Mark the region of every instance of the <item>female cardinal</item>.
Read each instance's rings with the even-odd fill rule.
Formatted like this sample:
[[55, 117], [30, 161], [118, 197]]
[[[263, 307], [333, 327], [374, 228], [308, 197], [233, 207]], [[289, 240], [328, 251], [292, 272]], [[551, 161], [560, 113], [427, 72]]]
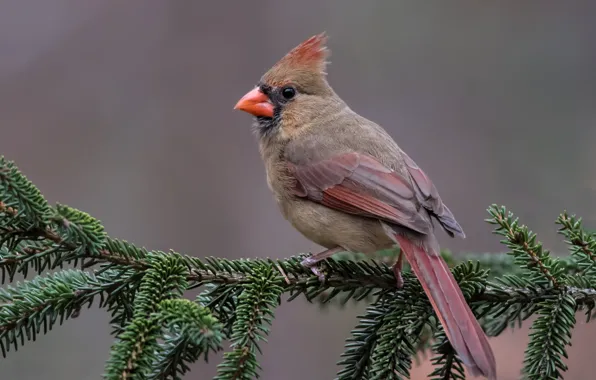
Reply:
[[[259, 139], [260, 152], [266, 168], [267, 180], [284, 217], [305, 237], [328, 249], [304, 259], [303, 264], [320, 276], [316, 267], [318, 262], [340, 251], [371, 253], [398, 244], [430, 300], [452, 345], [472, 374], [496, 380], [496, 364], [488, 339], [467, 304], [459, 287], [440, 253], [431, 218], [435, 218], [444, 230], [451, 236], [465, 237], [463, 230], [442, 200], [430, 179], [380, 126], [356, 113], [335, 93], [326, 80], [326, 36], [323, 32], [308, 39], [293, 49], [262, 76], [258, 85], [239, 100], [235, 107], [256, 116], [254, 126]], [[401, 273], [402, 257], [401, 252], [393, 268], [399, 288], [403, 285]]]

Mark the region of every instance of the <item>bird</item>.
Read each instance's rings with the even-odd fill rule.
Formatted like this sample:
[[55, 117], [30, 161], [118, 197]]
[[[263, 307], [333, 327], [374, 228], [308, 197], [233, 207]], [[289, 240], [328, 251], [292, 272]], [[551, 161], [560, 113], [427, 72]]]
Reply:
[[384, 128], [352, 110], [329, 84], [326, 72], [330, 50], [327, 46], [328, 33], [322, 32], [307, 39], [292, 49], [261, 76], [255, 87], [240, 98], [233, 108], [253, 115], [252, 127], [257, 137], [260, 155], [264, 164], [268, 186], [283, 217], [306, 238], [326, 249], [307, 257], [301, 262], [323, 281], [324, 277], [318, 267], [322, 261], [339, 252], [348, 251], [371, 255], [380, 250], [400, 246], [399, 255], [392, 267], [398, 289], [403, 286], [403, 255], [421, 284], [453, 348], [472, 375], [496, 380], [496, 362], [488, 339], [467, 303], [459, 286], [441, 255], [434, 228], [436, 222], [451, 237], [465, 238], [465, 233], [451, 211], [443, 202], [434, 184], [421, 168], [402, 150]]

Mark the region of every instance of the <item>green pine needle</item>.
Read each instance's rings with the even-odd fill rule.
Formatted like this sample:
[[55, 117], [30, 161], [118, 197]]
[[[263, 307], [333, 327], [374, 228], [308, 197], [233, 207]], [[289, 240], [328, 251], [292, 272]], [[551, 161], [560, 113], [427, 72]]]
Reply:
[[243, 286], [235, 284], [230, 285], [220, 284], [209, 284], [205, 286], [205, 290], [197, 296], [197, 303], [209, 309], [212, 313], [223, 325], [222, 330], [227, 339], [231, 336], [233, 327], [237, 316], [236, 310], [238, 305], [238, 299], [243, 291]]
[[221, 348], [221, 343], [223, 339], [222, 326], [210, 313], [208, 309], [186, 299], [174, 299], [172, 300], [165, 300], [160, 303], [158, 310], [154, 315], [169, 332], [163, 338], [164, 342], [160, 344], [149, 378], [154, 380], [171, 379], [178, 379], [189, 371], [188, 364], [196, 362], [202, 354], [206, 362], [209, 352], [218, 352]]
[[339, 370], [336, 380], [345, 380], [370, 379], [369, 367], [371, 362], [371, 355], [379, 337], [378, 333], [383, 324], [383, 320], [389, 304], [378, 301], [367, 308], [365, 314], [359, 317], [359, 323], [352, 332], [350, 337], [346, 340], [345, 351], [341, 356], [343, 359], [337, 364], [344, 367]]
[[430, 315], [428, 308], [424, 307], [422, 311], [415, 303], [416, 299], [396, 297], [391, 308], [384, 313], [381, 326], [377, 334], [378, 338], [371, 357], [370, 380], [399, 380], [409, 378], [412, 364], [412, 359], [416, 354], [416, 346], [422, 331], [428, 322]]
[[103, 227], [100, 222], [86, 213], [64, 205], [58, 204], [56, 207], [57, 214], [54, 220], [58, 226], [57, 230], [63, 241], [75, 248], [74, 252], [81, 254], [86, 254], [91, 256], [99, 254], [105, 242], [106, 234]]
[[436, 343], [432, 347], [433, 351], [438, 354], [431, 360], [432, 364], [436, 366], [435, 370], [428, 376], [432, 380], [461, 380], [465, 379], [465, 373], [463, 364], [455, 352], [445, 335], [444, 331], [441, 327], [435, 338]]
[[156, 253], [150, 260], [150, 268], [144, 276], [137, 294], [134, 300], [134, 308], [132, 320], [119, 335], [117, 341], [112, 347], [110, 357], [106, 365], [106, 371], [105, 378], [110, 379], [145, 379], [152, 367], [152, 363], [156, 360], [156, 353], [159, 348], [157, 340], [161, 334], [160, 316], [154, 314], [158, 310], [158, 306], [162, 301], [180, 297], [186, 288], [187, 284], [184, 276], [186, 269], [182, 264], [180, 258], [175, 255], [160, 255]]
[[66, 270], [44, 277], [38, 277], [32, 280], [19, 284], [15, 287], [9, 286], [5, 289], [0, 289], [0, 348], [4, 357], [12, 345], [15, 350], [27, 340], [35, 340], [40, 333], [46, 334], [58, 321], [61, 325], [65, 320], [78, 316], [84, 305], [92, 306], [94, 300], [99, 296], [99, 307], [111, 307], [125, 294], [124, 289], [136, 280], [137, 274], [133, 272], [123, 273], [114, 271], [110, 271], [98, 276], [75, 270]]
[[511, 250], [510, 254], [514, 257], [514, 263], [526, 270], [524, 276], [537, 285], [544, 286], [557, 286], [561, 284], [565, 275], [565, 266], [557, 259], [552, 257], [548, 250], [543, 249], [542, 244], [536, 241], [537, 236], [524, 225], [520, 225], [518, 219], [514, 217], [512, 213], [507, 211], [505, 207], [499, 207], [493, 205], [487, 210], [492, 217], [485, 221], [496, 226], [494, 233], [505, 237], [507, 239], [500, 241], [504, 244]]
[[[570, 245], [570, 253], [572, 257], [576, 261], [578, 268], [577, 276], [584, 279], [592, 280], [596, 279], [596, 239], [592, 233], [585, 232], [583, 228], [581, 218], [578, 218], [574, 215], [570, 216], [565, 212], [558, 217], [556, 224], [561, 226], [559, 230], [560, 234], [564, 235], [566, 239], [566, 243]], [[593, 281], [589, 286], [594, 287]]]
[[159, 348], [157, 340], [161, 331], [161, 327], [156, 317], [148, 318], [139, 317], [132, 320], [118, 337], [117, 341], [112, 347], [111, 354], [106, 366], [106, 372], [103, 377], [110, 380], [143, 379], [147, 379], [147, 373], [156, 359], [155, 353]]
[[223, 362], [218, 367], [218, 375], [214, 378], [217, 380], [258, 379], [260, 367], [257, 360], [257, 352], [262, 353], [258, 342], [266, 340], [265, 336], [269, 334], [269, 327], [274, 317], [274, 309], [278, 306], [283, 288], [275, 283], [277, 275], [273, 268], [266, 266], [254, 268], [250, 276], [252, 281], [246, 285], [238, 298], [238, 305], [236, 309], [236, 319], [233, 325], [231, 337], [232, 351], [225, 353]]
[[571, 331], [575, 324], [575, 316], [576, 304], [574, 299], [568, 295], [562, 294], [557, 298], [545, 301], [541, 304], [537, 312], [539, 316], [532, 325], [529, 343], [525, 353], [523, 373], [530, 380], [553, 380], [562, 378], [562, 372], [566, 371], [567, 367], [563, 362], [563, 358], [567, 358], [566, 348], [571, 342]]
[[11, 239], [11, 231], [18, 230], [29, 231], [35, 229], [44, 229], [51, 218], [55, 215], [55, 211], [51, 208], [41, 193], [18, 169], [13, 162], [5, 159], [4, 156], [0, 156], [0, 226], [5, 232], [0, 240], [0, 246], [3, 245], [5, 239]]
[[56, 323], [62, 324], [65, 320], [78, 316], [83, 305], [89, 303], [90, 307], [95, 293], [91, 291], [86, 292], [80, 289], [89, 289], [93, 278], [86, 274], [78, 271], [63, 271], [47, 277], [38, 277], [31, 281], [25, 282], [15, 287], [10, 286], [5, 289], [0, 289], [0, 349], [4, 357], [10, 351], [11, 345], [16, 350], [27, 341], [34, 341], [40, 333], [45, 334], [53, 328]]

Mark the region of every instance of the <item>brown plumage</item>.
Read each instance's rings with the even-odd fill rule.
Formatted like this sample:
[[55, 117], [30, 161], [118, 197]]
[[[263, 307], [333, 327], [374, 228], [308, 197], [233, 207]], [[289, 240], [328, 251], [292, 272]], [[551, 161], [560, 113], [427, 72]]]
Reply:
[[[291, 51], [262, 76], [258, 86], [243, 97], [234, 108], [251, 113], [256, 117], [254, 126], [259, 139], [260, 150], [266, 169], [268, 184], [284, 217], [308, 239], [327, 249], [308, 258], [302, 263], [318, 274], [316, 263], [342, 250], [369, 254], [398, 244], [422, 285], [445, 330], [450, 342], [472, 374], [496, 379], [495, 360], [486, 336], [472, 313], [448, 267], [441, 257], [431, 218], [435, 219], [450, 236], [466, 237], [449, 209], [443, 203], [433, 183], [408, 155], [403, 152], [382, 127], [352, 111], [327, 83], [325, 73], [327, 51], [325, 34], [319, 34], [310, 38]], [[393, 267], [398, 285], [402, 286], [401, 255]]]

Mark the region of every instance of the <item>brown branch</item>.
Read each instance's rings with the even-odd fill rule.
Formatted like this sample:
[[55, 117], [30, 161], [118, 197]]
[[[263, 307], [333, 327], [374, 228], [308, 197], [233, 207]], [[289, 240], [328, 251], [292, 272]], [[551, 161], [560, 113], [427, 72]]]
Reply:
[[555, 287], [559, 285], [557, 280], [552, 275], [549, 270], [539, 258], [537, 254], [531, 249], [526, 241], [523, 241], [522, 247], [523, 246], [525, 252], [530, 256], [532, 260], [540, 269], [540, 270], [544, 275], [546, 277], [552, 282]]
[[[141, 260], [133, 260], [106, 249], [101, 249], [99, 258], [97, 255], [87, 252], [76, 257], [83, 259], [95, 259], [96, 263], [105, 262], [121, 265], [129, 266], [136, 269], [143, 270], [148, 269], [149, 265], [145, 262]], [[54, 231], [48, 228], [49, 229], [35, 229], [30, 231], [20, 230], [15, 230], [11, 231], [12, 234], [30, 237], [31, 238], [40, 238], [48, 240], [59, 246], [62, 246], [68, 250], [76, 250], [77, 246], [63, 239]], [[43, 251], [51, 249], [51, 247], [41, 247], [37, 248], [27, 248], [23, 251], [28, 254], [28, 255], [21, 255], [18, 259], [14, 258], [6, 259], [0, 261], [0, 265], [5, 264], [13, 264], [26, 259], [29, 255], [33, 255]]]
[[[76, 245], [66, 241], [55, 231], [48, 227], [47, 229], [37, 228], [30, 231], [20, 230], [13, 230], [9, 233], [34, 238], [40, 238], [48, 240], [59, 246], [62, 246], [69, 250], [76, 250], [77, 246]], [[130, 266], [136, 269], [147, 269], [148, 265], [147, 264], [137, 260], [131, 260], [121, 255], [116, 255], [109, 251], [104, 249], [99, 252], [103, 261], [110, 262], [114, 264], [125, 265]], [[18, 211], [14, 208], [6, 206], [1, 200], [0, 203], [0, 212], [6, 212], [13, 216], [17, 215]], [[0, 260], [0, 265], [4, 263], [14, 264], [19, 261], [16, 259], [6, 259], [1, 261]], [[97, 256], [87, 252], [79, 258], [92, 258], [96, 260]], [[28, 249], [28, 254], [37, 254], [45, 249]], [[50, 250], [50, 247], [45, 248]], [[25, 259], [26, 255], [22, 258]]]
[[137, 339], [130, 354], [130, 356], [126, 364], [126, 365], [121, 374], [121, 379], [128, 379], [136, 367], [135, 363], [137, 359], [142, 353], [144, 349], [144, 346], [149, 330], [145, 325], [144, 331], [137, 336]]
[[[364, 287], [380, 289], [395, 289], [395, 283], [390, 270], [387, 268], [387, 276], [372, 276], [364, 274], [360, 275], [351, 273], [345, 275], [341, 273], [333, 273], [326, 278], [325, 286], [329, 288], [342, 288], [348, 290], [360, 287]], [[504, 302], [514, 299], [521, 299], [525, 298], [529, 300], [545, 299], [560, 291], [557, 282], [552, 278], [555, 289], [545, 289], [538, 295], [533, 289], [523, 288], [493, 288], [487, 287], [484, 293], [474, 296], [472, 301], [481, 301]], [[203, 269], [191, 267], [186, 277], [187, 280], [197, 286], [209, 283], [231, 285], [249, 283], [251, 280], [249, 275], [241, 272], [229, 272], [223, 271], [216, 273], [211, 269]], [[149, 269], [149, 264], [143, 260], [136, 260], [124, 257], [115, 252], [105, 249], [101, 251], [101, 256], [86, 254], [78, 257], [95, 260], [94, 264], [109, 263], [126, 266], [143, 271]], [[287, 290], [305, 289], [315, 284], [319, 281], [317, 277], [307, 272], [290, 276], [281, 271], [276, 280], [276, 284]], [[596, 302], [596, 290], [567, 287], [561, 290], [573, 296], [580, 303], [588, 304]], [[76, 247], [63, 241], [56, 233], [50, 230], [40, 231], [40, 236], [53, 242], [64, 246], [69, 249], [76, 249]], [[536, 253], [527, 247], [527, 253], [538, 260]], [[515, 237], [514, 231], [508, 230]], [[0, 261], [0, 265], [8, 261]], [[18, 257], [24, 260], [26, 256]], [[15, 262], [16, 258], [10, 261]]]
[[238, 379], [242, 377], [244, 373], [243, 369], [251, 353], [249, 347], [245, 346], [241, 347], [243, 348], [238, 348], [235, 350], [239, 350], [242, 352], [240, 357], [238, 361], [238, 365], [236, 370], [232, 376], [231, 378], [234, 379]]
[[[0, 333], [16, 328], [16, 327], [19, 322], [23, 324], [28, 324], [29, 318], [34, 314], [44, 309], [54, 303], [54, 300], [51, 300], [31, 309], [29, 313], [22, 315], [24, 314], [18, 315], [14, 315], [17, 321], [1, 325], [0, 326]], [[0, 305], [3, 306], [7, 305], [6, 303]]]
[[[557, 292], [565, 292], [573, 296], [579, 303], [588, 304], [596, 304], [596, 290], [560, 286], [556, 280], [524, 239], [509, 226], [500, 214], [496, 219], [507, 231], [509, 239], [520, 246], [533, 260], [539, 266], [542, 273], [549, 278], [554, 287], [541, 290], [542, 294], [533, 289], [525, 288], [495, 288], [487, 287], [484, 292], [473, 297], [472, 301], [511, 302], [511, 300], [530, 300], [545, 299], [553, 296]], [[391, 271], [387, 267], [387, 276], [352, 273], [342, 273], [342, 268], [338, 267], [326, 278], [324, 286], [328, 289], [337, 288], [347, 291], [359, 288], [369, 288], [395, 290], [395, 282]], [[186, 261], [188, 266], [188, 273], [186, 278], [194, 287], [209, 283], [231, 285], [249, 283], [251, 280], [249, 275], [239, 271], [220, 271], [211, 267], [205, 269], [193, 265], [192, 261]], [[86, 252], [76, 257], [82, 259], [92, 259], [91, 265], [107, 263], [125, 266], [141, 271], [149, 270], [149, 265], [144, 259], [134, 259], [106, 249], [102, 249], [99, 255]], [[283, 269], [284, 265], [274, 262], [280, 272], [274, 282], [286, 291], [293, 290], [304, 290], [317, 286], [319, 281], [316, 276], [307, 271], [303, 273], [293, 273], [289, 277]], [[49, 229], [41, 229], [29, 231], [14, 231], [10, 232], [48, 240], [69, 250], [76, 250], [77, 246], [62, 239], [56, 231]], [[28, 257], [28, 255], [23, 255], [16, 258], [4, 259], [0, 264], [13, 264]], [[35, 254], [45, 248], [34, 248], [26, 253]]]

